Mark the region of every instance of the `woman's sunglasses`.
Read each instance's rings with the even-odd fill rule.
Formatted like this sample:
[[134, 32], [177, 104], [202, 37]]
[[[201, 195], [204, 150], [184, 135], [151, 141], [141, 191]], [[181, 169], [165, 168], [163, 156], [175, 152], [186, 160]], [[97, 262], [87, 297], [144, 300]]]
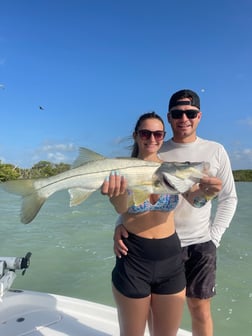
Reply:
[[164, 131], [159, 130], [155, 131], [151, 131], [146, 129], [141, 129], [143, 130], [138, 130], [137, 132], [142, 140], [148, 140], [152, 137], [150, 136], [153, 135], [156, 141], [160, 141], [160, 140], [164, 139], [166, 132]]
[[171, 117], [174, 119], [181, 119], [184, 113], [186, 115], [188, 119], [192, 119], [196, 118], [199, 112], [200, 111], [196, 110], [190, 109], [192, 110], [172, 110], [170, 113]]

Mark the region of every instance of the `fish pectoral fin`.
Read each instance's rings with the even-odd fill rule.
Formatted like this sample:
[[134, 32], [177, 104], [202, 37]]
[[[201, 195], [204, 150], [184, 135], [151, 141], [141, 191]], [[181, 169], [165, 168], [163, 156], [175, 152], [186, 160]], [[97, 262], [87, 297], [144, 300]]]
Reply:
[[134, 190], [132, 196], [132, 203], [134, 203], [130, 205], [134, 205], [133, 204], [137, 206], [141, 204], [147, 199], [149, 198], [150, 193], [142, 190]]
[[128, 207], [130, 207], [134, 205], [133, 193], [131, 192], [128, 196], [127, 203]]
[[68, 191], [70, 195], [70, 207], [79, 205], [80, 204], [86, 200], [94, 191], [87, 191], [86, 189], [80, 188], [71, 188], [73, 189], [69, 189]]

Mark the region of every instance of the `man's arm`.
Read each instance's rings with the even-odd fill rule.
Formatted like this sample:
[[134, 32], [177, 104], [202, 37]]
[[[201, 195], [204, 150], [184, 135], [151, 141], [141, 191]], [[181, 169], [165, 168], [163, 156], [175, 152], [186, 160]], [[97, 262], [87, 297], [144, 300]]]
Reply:
[[124, 226], [122, 224], [118, 224], [119, 221], [120, 223], [121, 217], [120, 215], [116, 223], [116, 228], [115, 226], [113, 241], [114, 239], [114, 247], [113, 247], [115, 255], [120, 258], [123, 256], [121, 255], [127, 255], [128, 249], [124, 243], [122, 239], [122, 237], [128, 238], [128, 233]]
[[211, 226], [211, 236], [212, 240], [217, 247], [219, 246], [222, 237], [225, 231], [229, 226], [233, 218], [234, 214], [236, 210], [238, 200], [237, 197], [233, 175], [231, 166], [229, 158], [223, 146], [221, 152], [220, 150], [219, 157], [219, 170], [216, 176], [222, 180], [222, 189], [219, 194], [217, 200], [217, 206], [216, 213]]

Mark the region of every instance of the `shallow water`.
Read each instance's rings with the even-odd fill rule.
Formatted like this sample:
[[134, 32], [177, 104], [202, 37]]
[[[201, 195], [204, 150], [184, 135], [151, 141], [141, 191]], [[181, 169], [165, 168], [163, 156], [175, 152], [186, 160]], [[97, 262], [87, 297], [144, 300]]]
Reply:
[[[54, 293], [86, 299], [114, 306], [110, 283], [111, 271], [115, 261], [112, 248], [114, 224], [117, 216], [106, 197], [101, 196], [99, 192], [94, 193], [87, 201], [75, 208], [69, 208], [68, 192], [60, 192], [50, 198], [42, 208], [40, 212], [33, 222], [27, 225], [21, 224], [19, 220], [19, 213], [21, 205], [20, 198], [0, 190], [1, 205], [0, 232], [0, 256], [24, 256], [28, 251], [32, 251], [31, 265], [24, 276], [19, 273], [13, 287]], [[246, 336], [251, 334], [252, 322], [252, 246], [251, 242], [252, 232], [251, 218], [252, 214], [251, 196], [252, 192], [252, 183], [236, 183], [239, 200], [237, 211], [230, 227], [226, 232], [218, 249], [217, 294], [213, 300], [212, 309], [214, 320], [216, 336]], [[190, 319], [186, 308], [185, 311], [182, 327], [190, 330]]]

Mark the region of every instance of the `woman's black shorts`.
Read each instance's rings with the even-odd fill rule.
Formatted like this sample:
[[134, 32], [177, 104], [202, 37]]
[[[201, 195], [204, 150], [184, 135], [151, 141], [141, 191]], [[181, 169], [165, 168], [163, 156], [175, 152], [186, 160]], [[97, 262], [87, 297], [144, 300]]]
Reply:
[[128, 254], [120, 258], [116, 257], [116, 264], [112, 272], [112, 281], [116, 289], [124, 295], [131, 298], [141, 298], [149, 296], [151, 293], [160, 294], [173, 294], [179, 292], [184, 288], [186, 283], [184, 271], [184, 264], [182, 260], [182, 253], [180, 242], [176, 233], [167, 238], [157, 239], [149, 239], [140, 237], [130, 233], [129, 234], [128, 238], [123, 238], [124, 243], [128, 248]]

